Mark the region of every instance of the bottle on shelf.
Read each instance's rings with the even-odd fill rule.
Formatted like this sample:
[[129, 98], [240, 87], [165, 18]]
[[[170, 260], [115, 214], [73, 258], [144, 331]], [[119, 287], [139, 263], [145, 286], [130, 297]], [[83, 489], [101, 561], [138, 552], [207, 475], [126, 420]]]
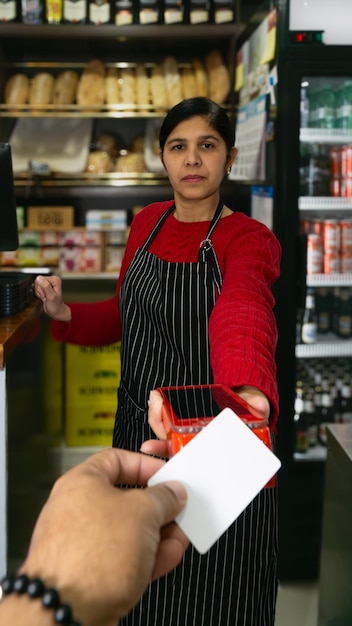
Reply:
[[324, 334], [330, 331], [331, 327], [330, 320], [330, 313], [331, 305], [330, 301], [328, 288], [324, 287], [316, 289], [316, 298], [317, 320], [317, 332], [320, 334]]
[[328, 385], [325, 384], [322, 389], [320, 417], [318, 438], [321, 445], [326, 446], [327, 442], [326, 425], [336, 422], [333, 406], [333, 399], [332, 395], [331, 390]]
[[87, 23], [88, 19], [88, 6], [86, 0], [63, 0], [63, 9], [62, 22], [69, 24], [76, 24]]
[[0, 0], [0, 23], [3, 23], [20, 21], [20, 15], [17, 0]]
[[162, 14], [161, 3], [156, 0], [139, 0], [138, 23], [147, 25], [152, 24], [158, 24], [162, 22]]
[[316, 342], [317, 338], [317, 316], [316, 312], [314, 291], [308, 287], [306, 295], [305, 308], [303, 315], [302, 326], [302, 335], [301, 339], [303, 343], [307, 344], [311, 344]]
[[343, 423], [352, 423], [352, 391], [350, 377], [344, 379], [342, 387], [341, 392], [340, 408], [339, 421]]
[[133, 0], [117, 0], [114, 5], [114, 12], [113, 21], [116, 25], [121, 26], [133, 24], [137, 21], [137, 15], [135, 10]]
[[190, 24], [208, 23], [210, 19], [210, 0], [190, 0], [189, 5], [189, 13], [188, 20]]
[[62, 0], [45, 0], [45, 19], [47, 23], [52, 24], [59, 24], [62, 22], [63, 12], [63, 4]]
[[302, 380], [298, 380], [296, 383], [296, 390], [294, 408], [295, 441], [295, 446], [296, 452], [303, 453], [307, 452], [309, 446], [308, 437], [308, 426], [307, 417], [304, 413], [304, 384]]
[[185, 2], [181, 0], [164, 0], [163, 13], [163, 24], [170, 24], [183, 23], [185, 19]]
[[308, 444], [309, 448], [315, 447], [318, 443], [318, 424], [317, 417], [314, 404], [314, 400], [313, 391], [309, 388], [304, 399], [304, 407], [303, 414], [307, 424], [307, 432]]
[[111, 6], [109, 0], [89, 0], [88, 7], [88, 19], [89, 23], [98, 25], [102, 25], [111, 23]]
[[212, 0], [212, 20], [215, 24], [219, 24], [228, 23], [234, 22], [235, 16], [235, 0]]
[[344, 287], [340, 289], [340, 293], [338, 309], [337, 328], [337, 334], [340, 338], [345, 339], [349, 339], [352, 335], [352, 303], [350, 291], [349, 287]]
[[25, 24], [42, 24], [44, 17], [44, 7], [43, 0], [21, 0], [21, 8], [22, 22]]

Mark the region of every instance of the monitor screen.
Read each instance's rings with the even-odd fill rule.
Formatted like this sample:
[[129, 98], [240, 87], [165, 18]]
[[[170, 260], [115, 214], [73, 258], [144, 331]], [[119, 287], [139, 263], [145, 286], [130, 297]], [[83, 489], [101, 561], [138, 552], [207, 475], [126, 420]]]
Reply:
[[9, 143], [0, 143], [0, 232], [0, 251], [9, 251], [16, 250], [19, 244], [18, 237], [18, 232], [16, 212], [16, 204], [13, 175], [11, 149]]

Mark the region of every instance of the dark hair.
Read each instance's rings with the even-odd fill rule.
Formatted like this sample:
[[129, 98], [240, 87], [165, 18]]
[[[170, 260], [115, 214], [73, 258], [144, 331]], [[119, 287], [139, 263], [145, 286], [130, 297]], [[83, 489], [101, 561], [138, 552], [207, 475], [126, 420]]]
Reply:
[[159, 144], [162, 153], [167, 139], [167, 138], [178, 124], [193, 117], [200, 116], [206, 117], [211, 127], [218, 132], [223, 139], [225, 143], [229, 154], [235, 142], [235, 133], [232, 127], [228, 116], [224, 108], [213, 101], [205, 97], [194, 97], [182, 101], [175, 105], [167, 114], [160, 129], [159, 136]]

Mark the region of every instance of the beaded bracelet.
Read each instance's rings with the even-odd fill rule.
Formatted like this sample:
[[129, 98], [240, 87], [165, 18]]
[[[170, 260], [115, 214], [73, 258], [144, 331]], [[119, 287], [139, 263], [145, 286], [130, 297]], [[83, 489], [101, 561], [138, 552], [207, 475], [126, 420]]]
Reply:
[[37, 578], [30, 579], [26, 574], [19, 574], [17, 575], [11, 575], [4, 577], [0, 583], [3, 595], [8, 595], [12, 593], [16, 593], [20, 595], [26, 594], [32, 599], [41, 599], [42, 605], [45, 609], [50, 609], [54, 611], [54, 623], [66, 626], [81, 626], [80, 623], [73, 619], [72, 611], [69, 605], [61, 603], [60, 597], [58, 591], [53, 588], [47, 588], [41, 579]]

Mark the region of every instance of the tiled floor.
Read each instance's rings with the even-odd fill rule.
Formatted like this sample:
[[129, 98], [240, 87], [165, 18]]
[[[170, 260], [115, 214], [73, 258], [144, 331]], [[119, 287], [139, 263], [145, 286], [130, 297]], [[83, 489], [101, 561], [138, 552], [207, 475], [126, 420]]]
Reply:
[[301, 582], [291, 583], [283, 583], [279, 584], [276, 614], [275, 626], [318, 626], [318, 582]]

